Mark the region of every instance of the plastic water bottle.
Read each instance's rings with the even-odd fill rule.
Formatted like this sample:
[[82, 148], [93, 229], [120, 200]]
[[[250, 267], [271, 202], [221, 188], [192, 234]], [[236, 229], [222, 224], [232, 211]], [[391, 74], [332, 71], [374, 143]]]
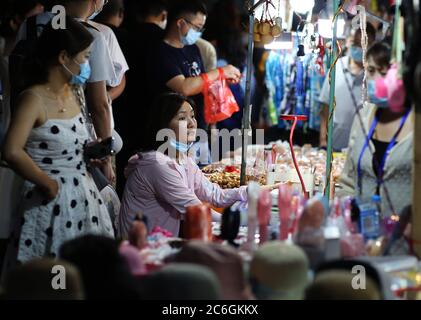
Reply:
[[360, 228], [361, 232], [366, 240], [371, 239], [375, 239], [379, 237], [381, 232], [380, 223], [380, 207], [381, 197], [378, 195], [373, 195], [371, 199], [371, 203], [365, 204], [360, 205]]

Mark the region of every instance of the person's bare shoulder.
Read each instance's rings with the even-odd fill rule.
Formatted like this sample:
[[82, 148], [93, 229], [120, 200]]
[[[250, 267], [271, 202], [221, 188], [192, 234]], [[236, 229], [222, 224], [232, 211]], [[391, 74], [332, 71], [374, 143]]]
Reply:
[[25, 114], [31, 115], [34, 117], [39, 118], [42, 113], [44, 109], [43, 100], [42, 96], [40, 92], [40, 87], [39, 85], [33, 86], [29, 88], [24, 91], [19, 95], [18, 108], [19, 112], [25, 112]]

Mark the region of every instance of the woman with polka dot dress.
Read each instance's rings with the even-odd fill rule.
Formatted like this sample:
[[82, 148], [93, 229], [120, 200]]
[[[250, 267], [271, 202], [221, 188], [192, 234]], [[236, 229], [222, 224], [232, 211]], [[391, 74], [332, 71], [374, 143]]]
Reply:
[[46, 27], [38, 41], [35, 52], [25, 70], [28, 74], [26, 86], [27, 90], [22, 92], [19, 105], [7, 135], [3, 154], [6, 161], [14, 170], [26, 180], [21, 203], [21, 215], [12, 236], [6, 258], [6, 269], [17, 262], [24, 262], [37, 257], [46, 256], [56, 256], [63, 242], [88, 233], [100, 234], [113, 237], [113, 227], [106, 207], [93, 180], [88, 171], [83, 155], [84, 146], [90, 140], [85, 118], [79, 100], [72, 90], [72, 85], [81, 85], [89, 78], [90, 72], [88, 61], [93, 38], [83, 25], [67, 17], [66, 29], [54, 29], [50, 24]]

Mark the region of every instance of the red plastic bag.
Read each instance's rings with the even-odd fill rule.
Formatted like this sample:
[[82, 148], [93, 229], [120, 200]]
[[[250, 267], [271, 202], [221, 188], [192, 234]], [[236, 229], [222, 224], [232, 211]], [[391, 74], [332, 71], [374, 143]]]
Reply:
[[206, 123], [211, 124], [230, 118], [232, 114], [239, 111], [239, 107], [227, 83], [223, 70], [218, 68], [219, 75], [218, 79], [214, 81], [210, 81], [206, 73], [203, 73], [201, 76], [205, 83], [203, 87], [204, 103], [204, 116]]

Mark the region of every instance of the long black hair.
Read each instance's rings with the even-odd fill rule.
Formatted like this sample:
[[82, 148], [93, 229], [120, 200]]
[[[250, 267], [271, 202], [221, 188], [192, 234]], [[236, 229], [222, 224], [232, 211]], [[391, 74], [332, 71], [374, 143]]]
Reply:
[[157, 97], [152, 106], [148, 119], [148, 123], [145, 137], [143, 137], [140, 151], [148, 151], [157, 150], [162, 145], [163, 141], [157, 141], [157, 135], [160, 130], [164, 129], [168, 129], [171, 121], [177, 114], [180, 109], [185, 102], [189, 103], [194, 109], [196, 108], [195, 103], [189, 98], [177, 93], [165, 93]]
[[26, 88], [34, 85], [46, 83], [48, 80], [49, 71], [51, 67], [58, 64], [58, 57], [62, 51], [66, 51], [72, 58], [90, 46], [94, 39], [90, 32], [86, 28], [86, 27], [69, 16], [66, 16], [66, 28], [62, 29], [54, 28], [51, 21], [45, 28], [37, 41], [34, 50], [26, 59], [25, 64], [23, 81], [22, 86]]

